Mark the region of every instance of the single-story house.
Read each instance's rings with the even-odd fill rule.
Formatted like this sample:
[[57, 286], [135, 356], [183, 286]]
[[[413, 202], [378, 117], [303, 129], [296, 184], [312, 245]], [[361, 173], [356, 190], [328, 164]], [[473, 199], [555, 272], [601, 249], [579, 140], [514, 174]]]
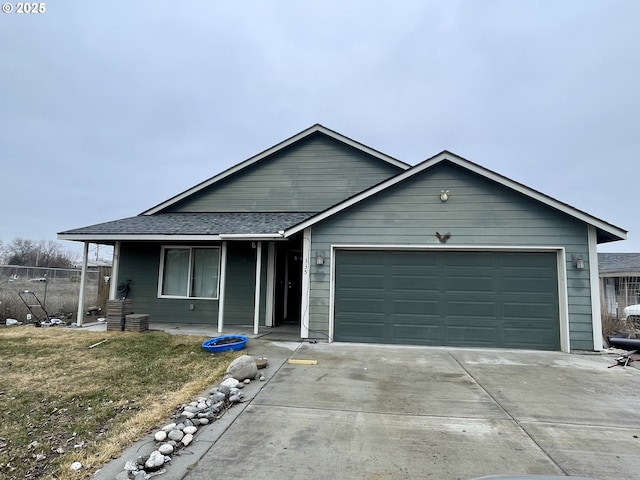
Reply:
[[615, 318], [623, 318], [626, 306], [640, 304], [640, 253], [598, 253], [601, 303], [605, 312]]
[[299, 325], [301, 338], [335, 341], [560, 350], [598, 350], [602, 348], [597, 244], [626, 239], [626, 231], [445, 150], [413, 167], [321, 125], [315, 125], [136, 216], [61, 232], [57, 238], [86, 243], [114, 245], [112, 299], [117, 298], [117, 283], [130, 282], [129, 296], [137, 313], [148, 313], [154, 322], [216, 323], [220, 332], [230, 325], [253, 325], [255, 329], [278, 326], [284, 322]]

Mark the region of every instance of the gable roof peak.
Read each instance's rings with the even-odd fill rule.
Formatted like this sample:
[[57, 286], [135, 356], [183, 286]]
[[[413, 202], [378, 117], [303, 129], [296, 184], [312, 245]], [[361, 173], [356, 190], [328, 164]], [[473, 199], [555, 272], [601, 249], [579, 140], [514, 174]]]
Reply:
[[598, 233], [598, 243], [602, 243], [626, 239], [627, 231], [527, 186], [484, 167], [447, 150], [443, 150], [439, 153], [392, 177], [385, 181], [347, 199], [295, 226], [285, 234], [288, 236], [301, 230], [384, 190], [402, 182], [413, 176], [430, 169], [443, 162], [448, 162], [467, 171], [474, 173], [498, 184], [566, 214], [596, 228]]
[[409, 169], [410, 165], [374, 149], [343, 135], [320, 124], [317, 123], [300, 132], [232, 167], [157, 205], [141, 213], [141, 215], [151, 215], [157, 213], [197, 192], [254, 164], [302, 140], [310, 135], [317, 133], [323, 134], [335, 140], [403, 170]]

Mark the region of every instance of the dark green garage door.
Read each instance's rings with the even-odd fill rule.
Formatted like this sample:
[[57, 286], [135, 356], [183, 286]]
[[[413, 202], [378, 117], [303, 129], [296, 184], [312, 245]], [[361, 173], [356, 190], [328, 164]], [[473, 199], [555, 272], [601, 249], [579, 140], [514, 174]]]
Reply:
[[337, 250], [335, 258], [335, 295], [334, 338], [338, 341], [454, 346], [466, 346], [560, 350], [559, 311], [556, 254], [552, 252], [478, 252]]

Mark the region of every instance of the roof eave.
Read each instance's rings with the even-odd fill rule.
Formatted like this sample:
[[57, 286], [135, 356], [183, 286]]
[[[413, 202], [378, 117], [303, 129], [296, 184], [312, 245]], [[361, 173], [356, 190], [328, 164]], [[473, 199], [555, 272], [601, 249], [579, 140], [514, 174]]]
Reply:
[[87, 233], [83, 234], [62, 233], [57, 235], [58, 240], [66, 240], [88, 242], [94, 243], [122, 241], [217, 241], [222, 240], [220, 235], [200, 235], [178, 234], [95, 234]]
[[96, 243], [106, 242], [111, 243], [118, 241], [213, 241], [236, 240], [253, 241], [276, 240], [284, 240], [286, 239], [283, 233], [261, 233], [239, 234], [215, 234], [211, 235], [193, 234], [104, 234], [100, 235], [94, 234], [67, 234], [63, 233], [56, 236], [60, 240], [78, 241]]
[[636, 270], [629, 270], [631, 271], [623, 270], [618, 270], [620, 271], [610, 272], [601, 272], [599, 273], [599, 277], [603, 278], [620, 277], [640, 277], [640, 271]]

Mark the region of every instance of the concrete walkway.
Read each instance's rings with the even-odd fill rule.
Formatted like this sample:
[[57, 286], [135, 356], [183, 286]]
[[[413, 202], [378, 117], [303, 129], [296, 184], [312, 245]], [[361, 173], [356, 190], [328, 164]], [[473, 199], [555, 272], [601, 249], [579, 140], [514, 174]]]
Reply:
[[[537, 474], [586, 476], [602, 480], [636, 480], [640, 471], [640, 371], [634, 368], [607, 368], [616, 358], [610, 355], [580, 355], [551, 352], [413, 347], [335, 343], [331, 344], [267, 340], [268, 336], [249, 340], [246, 354], [269, 357], [266, 382], [253, 382], [245, 388], [246, 402], [229, 410], [222, 419], [200, 430], [194, 443], [175, 456], [162, 478], [196, 480], [216, 478], [269, 479], [465, 479], [494, 474]], [[123, 468], [125, 462], [153, 449], [152, 437], [141, 441], [98, 474], [95, 479], [113, 479]], [[317, 360], [317, 365], [287, 364], [288, 358]]]

